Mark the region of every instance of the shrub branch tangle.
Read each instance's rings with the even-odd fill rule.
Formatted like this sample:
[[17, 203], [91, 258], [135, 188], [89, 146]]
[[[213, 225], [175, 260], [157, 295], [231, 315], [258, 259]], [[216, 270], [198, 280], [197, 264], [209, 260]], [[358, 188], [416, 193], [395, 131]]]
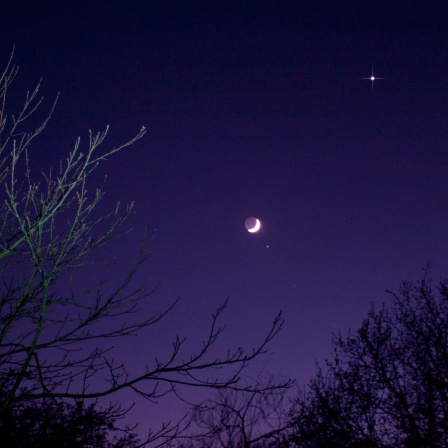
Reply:
[[192, 408], [190, 414], [192, 423], [188, 434], [183, 435], [182, 440], [170, 446], [178, 448], [274, 448], [288, 447], [289, 424], [286, 411], [289, 404], [286, 394], [287, 389], [275, 389], [269, 390], [267, 386], [275, 386], [278, 380], [270, 379], [264, 387], [268, 392], [257, 392], [222, 390], [216, 391], [215, 396], [206, 400]]

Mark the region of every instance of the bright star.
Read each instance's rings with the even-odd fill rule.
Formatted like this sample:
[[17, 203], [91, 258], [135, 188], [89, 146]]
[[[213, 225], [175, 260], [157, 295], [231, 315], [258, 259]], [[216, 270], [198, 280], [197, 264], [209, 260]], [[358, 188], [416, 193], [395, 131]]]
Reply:
[[360, 78], [363, 79], [370, 80], [372, 83], [372, 89], [373, 91], [373, 87], [374, 81], [382, 79], [387, 79], [385, 78], [379, 78], [374, 76], [373, 69], [373, 65], [372, 68], [372, 75], [370, 77], [366, 78]]

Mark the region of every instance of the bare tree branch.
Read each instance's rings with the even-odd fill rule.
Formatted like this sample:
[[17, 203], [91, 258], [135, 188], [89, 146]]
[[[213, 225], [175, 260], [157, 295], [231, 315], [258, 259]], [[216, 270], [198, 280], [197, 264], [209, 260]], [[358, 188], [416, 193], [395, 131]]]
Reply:
[[[130, 141], [109, 149], [106, 143], [109, 127], [98, 133], [90, 131], [86, 144], [78, 137], [73, 148], [55, 170], [50, 168], [41, 175], [35, 175], [32, 166], [32, 153], [30, 145], [45, 129], [54, 112], [58, 95], [40, 124], [32, 125], [37, 119], [35, 114], [44, 104], [40, 91], [41, 83], [26, 94], [20, 109], [13, 114], [7, 115], [7, 98], [18, 71], [11, 56], [0, 78], [0, 266], [3, 287], [0, 293], [0, 388], [5, 397], [0, 400], [0, 409], [32, 400], [97, 399], [127, 389], [151, 401], [169, 393], [177, 393], [177, 388], [182, 386], [253, 391], [262, 391], [261, 385], [242, 385], [239, 377], [250, 361], [266, 352], [267, 347], [284, 324], [280, 313], [275, 317], [269, 330], [257, 347], [247, 351], [239, 347], [219, 355], [215, 354], [215, 345], [226, 327], [221, 322], [227, 301], [213, 313], [204, 341], [189, 354], [185, 354], [185, 338], [177, 337], [173, 342], [171, 352], [162, 359], [148, 357], [147, 364], [138, 372], [129, 371], [125, 365], [114, 358], [108, 340], [137, 335], [141, 330], [160, 323], [178, 301], [155, 313], [150, 313], [148, 299], [156, 289], [143, 286], [133, 287], [134, 273], [147, 258], [145, 248], [141, 251], [129, 272], [113, 290], [103, 282], [86, 292], [71, 289], [69, 280], [73, 271], [92, 262], [88, 256], [120, 231], [133, 211], [134, 203], [121, 207], [119, 202], [110, 213], [101, 214], [98, 207], [104, 194], [104, 185], [90, 192], [89, 186], [97, 168], [112, 156], [134, 144], [144, 136], [146, 130], [143, 126]], [[149, 434], [147, 442], [162, 438], [175, 438], [185, 426], [181, 423], [163, 426], [160, 431]]]

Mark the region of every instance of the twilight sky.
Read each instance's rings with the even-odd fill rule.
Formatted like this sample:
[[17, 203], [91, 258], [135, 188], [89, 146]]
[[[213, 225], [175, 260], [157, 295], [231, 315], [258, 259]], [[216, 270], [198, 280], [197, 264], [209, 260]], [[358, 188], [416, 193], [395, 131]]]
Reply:
[[[414, 281], [422, 277], [422, 266], [432, 260], [434, 279], [448, 276], [448, 88], [448, 7], [446, 2], [356, 1], [105, 1], [79, 2], [3, 0], [0, 4], [0, 60], [4, 66], [14, 43], [17, 63], [21, 68], [15, 88], [21, 92], [32, 87], [41, 77], [48, 102], [59, 90], [62, 94], [53, 119], [33, 150], [37, 172], [65, 157], [78, 135], [86, 139], [88, 128], [98, 131], [110, 124], [110, 146], [132, 137], [144, 125], [149, 130], [145, 138], [104, 165], [97, 178], [108, 175], [104, 211], [116, 201], [137, 201], [132, 233], [109, 243], [102, 256], [117, 261], [93, 267], [95, 277], [119, 276], [135, 257], [145, 230], [156, 231], [150, 262], [139, 271], [136, 282], [161, 283], [149, 306], [161, 307], [180, 297], [180, 303], [162, 325], [143, 338], [124, 341], [116, 350], [137, 370], [147, 356], [167, 351], [176, 332], [200, 343], [213, 310], [229, 296], [230, 304], [224, 320], [229, 324], [221, 346], [253, 346], [266, 332], [275, 314], [281, 309], [286, 319], [285, 327], [272, 344], [269, 355], [253, 367], [253, 376], [261, 372], [290, 375], [303, 385], [315, 371], [315, 361], [329, 356], [331, 332], [358, 327], [372, 302], [390, 301], [386, 289], [396, 290], [402, 280]], [[141, 424], [172, 416], [172, 401], [168, 404], [145, 408]], [[258, 234], [249, 234], [243, 225], [247, 217], [259, 217], [263, 226]], [[373, 64], [375, 76], [385, 78], [374, 83], [360, 78], [370, 77]]]

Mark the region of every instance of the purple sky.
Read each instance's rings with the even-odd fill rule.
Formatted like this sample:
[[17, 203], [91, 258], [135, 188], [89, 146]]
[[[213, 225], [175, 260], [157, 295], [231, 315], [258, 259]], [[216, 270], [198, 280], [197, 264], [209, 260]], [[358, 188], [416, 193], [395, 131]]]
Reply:
[[[136, 256], [145, 229], [157, 229], [150, 262], [141, 269], [135, 282], [161, 282], [153, 301], [157, 308], [180, 297], [182, 301], [157, 331], [119, 344], [121, 356], [137, 369], [154, 353], [165, 353], [177, 331], [199, 343], [205, 333], [211, 312], [229, 296], [230, 304], [224, 320], [229, 324], [221, 346], [253, 346], [265, 334], [275, 314], [282, 309], [287, 323], [272, 345], [268, 356], [255, 366], [252, 373], [283, 373], [304, 384], [315, 371], [315, 361], [329, 356], [331, 332], [358, 327], [372, 302], [390, 301], [385, 289], [396, 290], [401, 281], [421, 279], [423, 265], [432, 260], [435, 280], [448, 275], [448, 86], [448, 8], [445, 2], [205, 1], [187, 2], [115, 1], [73, 2], [4, 0], [1, 4], [0, 55], [4, 64], [14, 43], [20, 72], [16, 89], [29, 89], [42, 77], [47, 99], [62, 91], [54, 118], [34, 151], [34, 161], [43, 168], [66, 156], [77, 136], [87, 137], [87, 129], [100, 130], [110, 123], [110, 145], [132, 137], [143, 124], [149, 129], [146, 137], [129, 150], [111, 159], [98, 175], [108, 174], [104, 211], [116, 201], [136, 201], [137, 212], [130, 223], [134, 232], [110, 243], [102, 256], [116, 257], [118, 262], [94, 267], [95, 276], [118, 275]], [[140, 405], [140, 424], [171, 416], [171, 401], [156, 407]], [[258, 217], [264, 226], [258, 234], [249, 234], [243, 225], [247, 217]], [[386, 79], [375, 82], [373, 92], [369, 79], [373, 64], [375, 75]]]

